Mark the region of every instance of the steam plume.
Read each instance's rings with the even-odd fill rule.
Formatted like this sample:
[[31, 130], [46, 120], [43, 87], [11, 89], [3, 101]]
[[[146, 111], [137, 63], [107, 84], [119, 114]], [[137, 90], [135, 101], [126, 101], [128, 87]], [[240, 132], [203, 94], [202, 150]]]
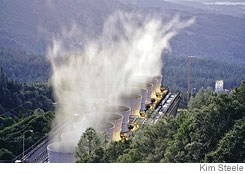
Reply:
[[[80, 114], [82, 118], [86, 116], [83, 113], [87, 110], [91, 111], [97, 105], [121, 103], [114, 96], [118, 95], [120, 86], [128, 80], [136, 76], [142, 75], [147, 76], [152, 75], [161, 74], [162, 64], [161, 55], [164, 50], [170, 50], [169, 41], [182, 29], [192, 24], [195, 19], [193, 18], [186, 21], [181, 21], [178, 15], [167, 23], [163, 23], [161, 18], [153, 17], [146, 17], [139, 15], [120, 12], [116, 12], [108, 18], [104, 24], [103, 32], [100, 37], [85, 43], [79, 54], [75, 54], [71, 54], [72, 50], [64, 48], [64, 37], [78, 39], [79, 28], [73, 27], [71, 32], [63, 32], [63, 39], [55, 38], [52, 46], [48, 51], [48, 56], [53, 68], [53, 72], [52, 81], [56, 96], [59, 106], [56, 111], [55, 123], [59, 123], [63, 118], [70, 118], [75, 114]], [[84, 119], [84, 125], [86, 128], [86, 121], [90, 121], [100, 116], [95, 115]], [[79, 48], [76, 48], [76, 53]]]

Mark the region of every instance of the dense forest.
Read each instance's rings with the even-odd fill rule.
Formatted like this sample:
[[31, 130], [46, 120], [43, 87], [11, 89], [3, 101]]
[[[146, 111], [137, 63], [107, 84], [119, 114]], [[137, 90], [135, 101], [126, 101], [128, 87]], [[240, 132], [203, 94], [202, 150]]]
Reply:
[[[216, 80], [224, 80], [224, 88], [230, 90], [240, 85], [241, 81], [245, 79], [245, 66], [240, 66], [236, 64], [230, 64], [226, 62], [223, 62], [215, 60], [205, 59], [197, 57], [191, 58], [190, 89], [190, 95], [195, 95], [201, 88], [205, 88], [210, 87], [214, 88]], [[179, 91], [182, 95], [180, 106], [182, 108], [186, 108], [187, 89], [188, 82], [187, 84], [188, 77], [188, 57], [183, 57], [171, 55], [163, 55], [163, 67], [162, 71], [163, 77], [163, 85], [169, 87], [171, 91], [175, 92]]]
[[[11, 158], [21, 153], [21, 132], [32, 128], [36, 133], [27, 133], [27, 140], [26, 147], [28, 147], [36, 141], [44, 136], [50, 129], [51, 120], [54, 118], [53, 93], [52, 88], [48, 80], [50, 78], [51, 70], [50, 66], [45, 57], [39, 56], [35, 56], [29, 53], [7, 48], [0, 48], [0, 63], [2, 67], [0, 70], [0, 160], [13, 159]], [[191, 65], [191, 89], [196, 89], [191, 91], [191, 95], [196, 97], [190, 101], [191, 113], [180, 113], [175, 119], [168, 115], [156, 125], [160, 125], [156, 129], [160, 129], [161, 125], [165, 132], [173, 123], [176, 127], [172, 129], [174, 135], [182, 123], [187, 123], [189, 119], [197, 119], [195, 114], [200, 113], [192, 113], [197, 109], [201, 112], [199, 106], [206, 105], [207, 108], [210, 103], [204, 103], [214, 97], [221, 97], [219, 96], [212, 96], [212, 88], [204, 89], [209, 86], [214, 87], [215, 80], [223, 79], [225, 84], [225, 88], [231, 90], [234, 86], [238, 86], [245, 76], [245, 67], [234, 64], [206, 59], [198, 58], [193, 59]], [[182, 94], [181, 108], [186, 107], [187, 76], [188, 58], [169, 55], [163, 56], [163, 85], [169, 87], [172, 92], [180, 91]], [[119, 142], [115, 142], [107, 145], [112, 148], [121, 148], [118, 152], [110, 148], [105, 152], [101, 148], [99, 153], [115, 153], [115, 157], [108, 162], [122, 162], [124, 158], [131, 159], [127, 157], [138, 152], [130, 150], [136, 141], [130, 140]], [[230, 134], [235, 133], [240, 133], [238, 127], [243, 125], [234, 124], [234, 129], [230, 130]], [[212, 160], [216, 153], [213, 151], [209, 151], [210, 153], [204, 160]], [[147, 127], [135, 135], [136, 138], [138, 134], [145, 134], [144, 131], [151, 129], [155, 129], [153, 125], [152, 128]], [[155, 141], [166, 142], [170, 142], [168, 138]], [[228, 138], [222, 136], [223, 140], [217, 143], [225, 142]], [[222, 149], [217, 147], [217, 152], [221, 154]], [[123, 148], [127, 152], [122, 157]], [[164, 157], [163, 161], [172, 161]], [[89, 161], [87, 158], [79, 160]], [[160, 149], [157, 150], [160, 156]], [[187, 137], [188, 141], [193, 141]], [[40, 126], [36, 125], [40, 122]], [[245, 88], [242, 85], [241, 89]], [[173, 135], [165, 135], [168, 136], [175, 136]], [[200, 89], [199, 93], [196, 92]], [[28, 136], [34, 137], [33, 139]]]
[[103, 137], [95, 132], [93, 128], [89, 128], [85, 131], [80, 140], [76, 149], [77, 162], [86, 162], [90, 163], [97, 162], [107, 162], [111, 163], [116, 162], [126, 163], [147, 162], [213, 162], [224, 163], [245, 162], [245, 155], [244, 151], [245, 141], [245, 81], [243, 81], [240, 87], [233, 90], [231, 94], [216, 94], [212, 92], [211, 88], [207, 89], [202, 89], [197, 93], [196, 97], [192, 98], [190, 105], [191, 111], [184, 111], [180, 113], [175, 117], [168, 115], [162, 115], [162, 118], [156, 124], [145, 126], [135, 132], [129, 139], [116, 142], [107, 143]]
[[51, 86], [46, 83], [28, 84], [24, 83], [24, 84], [17, 82], [13, 80], [9, 80], [2, 68], [0, 70], [0, 97], [1, 95], [0, 104], [0, 130], [15, 123], [24, 118], [27, 117], [33, 113], [33, 110], [40, 108], [45, 112], [54, 110], [53, 103], [53, 97], [52, 90]]
[[[46, 54], [47, 49], [52, 43], [54, 37], [58, 37], [62, 39], [68, 49], [74, 47], [80, 47], [80, 42], [86, 43], [88, 40], [92, 40], [99, 37], [103, 29], [106, 19], [116, 11], [120, 11], [128, 13], [135, 13], [143, 16], [152, 18], [157, 16], [162, 18], [164, 23], [170, 20], [178, 13], [182, 19], [186, 19], [196, 17], [196, 23], [184, 29], [175, 37], [171, 41], [172, 51], [177, 55], [196, 55], [223, 61], [244, 63], [245, 51], [245, 17], [232, 17], [239, 11], [226, 6], [229, 15], [215, 14], [217, 10], [209, 10], [198, 7], [192, 7], [169, 2], [161, 0], [91, 0], [87, 1], [83, 0], [74, 0], [70, 1], [64, 0], [53, 0], [43, 4], [43, 1], [23, 0], [1, 0], [0, 7], [0, 46], [10, 47], [32, 52], [36, 54]], [[74, 30], [74, 23], [77, 29], [75, 33], [75, 38], [64, 34], [64, 30], [71, 34]]]
[[[172, 52], [164, 54], [162, 58], [163, 64], [163, 86], [167, 88], [172, 92], [181, 92], [180, 108], [185, 108], [175, 117], [165, 115], [154, 125], [145, 125], [134, 133], [130, 138], [117, 142], [106, 142], [106, 135], [98, 135], [93, 128], [89, 128], [80, 139], [76, 152], [77, 162], [128, 162], [245, 162], [244, 144], [245, 140], [245, 82], [240, 83], [245, 77], [245, 23], [244, 8], [224, 6], [210, 7], [206, 4], [201, 6], [196, 3], [188, 2], [189, 5], [167, 2], [163, 0], [90, 0], [86, 1], [76, 0], [69, 1], [65, 0], [48, 0], [44, 1], [22, 0], [1, 0], [0, 5], [0, 117], [0, 160], [11, 160], [22, 152], [23, 133], [26, 132], [25, 139], [25, 148], [29, 147], [42, 138], [51, 130], [51, 124], [55, 114], [53, 90], [50, 81], [52, 69], [45, 54], [56, 37], [62, 40], [63, 48], [69, 50], [75, 48], [86, 48], [87, 41], [93, 40], [101, 35], [102, 30], [106, 29], [105, 24], [106, 19], [117, 11], [128, 14], [135, 13], [142, 17], [163, 19], [164, 23], [171, 19], [178, 13], [182, 20], [194, 17], [196, 20], [194, 24], [180, 31], [170, 42]], [[195, 55], [191, 62], [191, 74], [190, 101], [188, 105], [189, 111], [185, 110], [187, 106], [187, 95], [188, 59], [187, 55]], [[213, 90], [216, 80], [224, 80], [224, 88], [229, 90], [229, 94], [214, 94]], [[92, 143], [92, 147], [87, 146]]]
[[[191, 91], [193, 95], [198, 92], [200, 88], [214, 87], [215, 81], [223, 79], [224, 81], [224, 87], [229, 90], [236, 86], [240, 85], [241, 81], [245, 79], [245, 67], [241, 65], [229, 63], [222, 61], [200, 58], [201, 57], [196, 57], [191, 59]], [[13, 49], [7, 48], [0, 48], [0, 63], [9, 78], [25, 83], [47, 82], [51, 75], [51, 68], [49, 63], [44, 56], [37, 56]], [[186, 107], [186, 99], [188, 71], [188, 57], [183, 57], [175, 55], [169, 54], [165, 54], [162, 59], [163, 63], [163, 67], [162, 71], [163, 77], [163, 85], [168, 87], [174, 92], [180, 91], [182, 94], [182, 99], [180, 107], [182, 108]]]
[[23, 132], [27, 130], [33, 130], [33, 134], [26, 134], [26, 147], [30, 146], [50, 131], [51, 120], [53, 119], [54, 115], [53, 110], [54, 112], [53, 99], [52, 88], [46, 83], [28, 84], [24, 84], [17, 82], [13, 80], [9, 80], [6, 74], [4, 72], [2, 67], [0, 70], [0, 160], [10, 160], [17, 155], [21, 153], [22, 149], [22, 140]]
[[[54, 113], [52, 112], [48, 112], [44, 113], [41, 109], [36, 109], [31, 115], [26, 118], [22, 119], [19, 122], [7, 127], [0, 131], [0, 160], [11, 160], [16, 156], [22, 153], [22, 147], [23, 133], [26, 132], [25, 135], [25, 149], [29, 147], [45, 136], [51, 129], [51, 125], [52, 121], [54, 118]], [[28, 130], [32, 130], [34, 132], [28, 132]]]
[[31, 83], [42, 82], [47, 82], [51, 74], [50, 64], [49, 63], [47, 59], [43, 56], [39, 56], [28, 53], [24, 51], [17, 50], [12, 48], [0, 47], [0, 65], [4, 70], [10, 79], [13, 79], [18, 81], [19, 82]]

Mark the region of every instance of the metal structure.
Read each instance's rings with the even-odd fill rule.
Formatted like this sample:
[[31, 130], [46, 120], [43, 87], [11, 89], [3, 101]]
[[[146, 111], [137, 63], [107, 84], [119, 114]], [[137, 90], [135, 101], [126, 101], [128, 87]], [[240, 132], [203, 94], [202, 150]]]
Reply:
[[25, 133], [30, 132], [31, 132], [32, 134], [33, 130], [26, 130], [28, 131], [24, 131], [23, 134], [23, 157], [22, 158], [24, 162], [25, 156]]

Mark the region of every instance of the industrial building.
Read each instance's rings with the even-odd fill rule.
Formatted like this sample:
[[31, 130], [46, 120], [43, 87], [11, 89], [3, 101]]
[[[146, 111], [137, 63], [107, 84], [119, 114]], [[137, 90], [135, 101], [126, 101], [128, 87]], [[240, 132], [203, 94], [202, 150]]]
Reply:
[[[103, 105], [95, 107], [90, 111], [88, 107], [83, 114], [75, 114], [68, 120], [64, 120], [63, 124], [58, 125], [55, 129], [52, 130], [49, 137], [47, 137], [35, 147], [33, 149], [26, 153], [25, 160], [29, 162], [36, 163], [50, 162], [51, 163], [63, 163], [61, 162], [70, 163], [75, 162], [75, 147], [86, 128], [90, 127], [94, 127], [97, 132], [102, 133], [106, 133], [111, 136], [111, 141], [118, 141], [122, 138], [128, 137], [143, 124], [154, 124], [165, 114], [176, 115], [180, 98], [180, 94], [173, 94], [167, 89], [161, 87], [162, 79], [162, 75], [156, 75], [158, 76], [147, 77], [148, 81], [143, 83], [142, 80], [135, 80], [127, 83], [124, 90], [118, 97], [120, 104], [112, 105]], [[151, 110], [155, 112], [154, 116], [146, 114]], [[53, 138], [57, 136], [61, 138]]]

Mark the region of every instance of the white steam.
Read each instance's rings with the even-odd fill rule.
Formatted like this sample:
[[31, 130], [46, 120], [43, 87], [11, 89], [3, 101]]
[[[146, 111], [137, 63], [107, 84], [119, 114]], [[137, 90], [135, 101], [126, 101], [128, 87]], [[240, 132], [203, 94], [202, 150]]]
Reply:
[[[83, 44], [81, 54], [77, 54], [77, 47], [72, 55], [72, 51], [64, 47], [64, 35], [67, 35], [68, 39], [72, 39], [79, 40], [79, 28], [73, 26], [72, 31], [63, 32], [63, 37], [55, 38], [52, 46], [48, 52], [48, 56], [52, 65], [53, 71], [52, 81], [56, 96], [59, 106], [56, 111], [55, 124], [59, 123], [65, 118], [72, 118], [74, 114], [79, 114], [84, 120], [84, 125], [86, 128], [86, 119], [88, 123], [100, 115], [91, 116], [86, 118], [84, 112], [92, 109], [94, 105], [120, 104], [114, 96], [118, 95], [119, 88], [128, 80], [136, 76], [149, 76], [161, 74], [162, 64], [161, 56], [163, 51], [170, 48], [169, 41], [182, 29], [192, 24], [195, 19], [193, 18], [183, 22], [177, 15], [169, 23], [163, 23], [161, 18], [147, 18], [140, 15], [130, 14], [126, 14], [121, 12], [117, 12], [109, 17], [105, 23], [103, 31], [100, 37]], [[146, 81], [148, 79], [141, 79]]]

